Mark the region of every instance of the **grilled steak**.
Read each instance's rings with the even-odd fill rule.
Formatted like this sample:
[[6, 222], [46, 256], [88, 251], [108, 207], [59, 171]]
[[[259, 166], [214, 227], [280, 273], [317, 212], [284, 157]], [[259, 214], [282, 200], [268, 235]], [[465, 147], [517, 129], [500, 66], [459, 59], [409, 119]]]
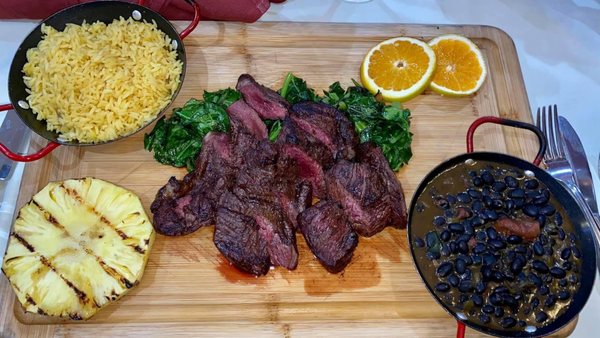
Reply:
[[288, 115], [289, 103], [276, 92], [271, 89], [258, 84], [253, 77], [247, 74], [242, 74], [239, 78], [236, 88], [242, 95], [244, 100], [250, 106], [257, 111], [260, 116], [265, 119], [283, 119]]
[[331, 273], [337, 273], [343, 270], [348, 264], [358, 243], [358, 236], [352, 229], [349, 221], [343, 210], [337, 202], [323, 200], [302, 212], [299, 216], [299, 227], [310, 249], [324, 267]]
[[188, 174], [179, 182], [175, 177], [171, 177], [166, 185], [159, 190], [151, 206], [154, 217], [153, 224], [158, 233], [172, 236], [188, 234], [206, 225], [213, 224], [215, 219], [216, 203], [222, 193], [231, 187], [234, 174], [231, 164], [231, 150], [229, 144], [230, 139], [228, 135], [220, 133], [208, 133], [204, 139], [202, 150], [196, 161], [196, 170]]
[[326, 173], [327, 192], [330, 198], [339, 202], [343, 207], [353, 225], [354, 230], [362, 236], [369, 237], [381, 231], [388, 226], [405, 229], [407, 221], [406, 207], [402, 189], [382, 154], [379, 148], [369, 143], [365, 143], [357, 147], [358, 153], [357, 159], [362, 162], [340, 161]]
[[312, 188], [312, 192], [316, 197], [323, 198], [326, 196], [326, 191], [324, 174], [323, 169], [316, 161], [305, 152], [296, 146], [285, 144], [281, 150], [282, 155], [295, 161], [298, 171], [299, 178], [309, 182]]
[[242, 271], [256, 275], [264, 275], [269, 271], [270, 265], [270, 259], [267, 247], [267, 242], [259, 235], [259, 227], [254, 218], [247, 215], [251, 212], [249, 209], [249, 205], [230, 192], [226, 192], [220, 197], [213, 240], [218, 250], [235, 266]]

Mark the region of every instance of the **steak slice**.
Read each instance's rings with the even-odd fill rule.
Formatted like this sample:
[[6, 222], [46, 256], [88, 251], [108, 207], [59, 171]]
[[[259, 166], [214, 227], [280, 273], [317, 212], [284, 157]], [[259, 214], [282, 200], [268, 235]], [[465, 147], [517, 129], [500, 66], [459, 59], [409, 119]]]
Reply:
[[240, 270], [257, 276], [264, 275], [269, 271], [270, 265], [270, 259], [267, 247], [267, 242], [259, 235], [259, 227], [254, 218], [248, 215], [248, 205], [231, 192], [225, 192], [221, 197], [217, 214], [213, 240], [218, 250], [236, 267]]
[[195, 231], [203, 226], [213, 224], [215, 220], [216, 204], [223, 192], [231, 188], [234, 175], [233, 167], [231, 165], [231, 158], [230, 137], [225, 134], [211, 132], [204, 137], [202, 150], [196, 161], [196, 169], [179, 181], [175, 177], [171, 177], [166, 185], [159, 190], [150, 208], [153, 214], [153, 225], [157, 232], [170, 236], [185, 235]]
[[229, 106], [227, 110], [232, 125], [233, 133], [239, 133], [241, 129], [245, 130], [258, 139], [265, 139], [267, 136], [267, 129], [265, 124], [260, 118], [255, 110], [247, 104], [244, 100], [240, 99]]
[[281, 150], [281, 154], [284, 156], [294, 160], [298, 171], [298, 177], [303, 180], [308, 181], [312, 187], [312, 194], [320, 198], [324, 198], [326, 194], [325, 178], [322, 166], [305, 152], [296, 146], [285, 144]]
[[341, 159], [354, 159], [354, 148], [358, 143], [358, 139], [351, 123], [343, 113], [328, 105], [314, 102], [303, 102], [293, 105], [288, 118], [284, 122], [281, 132], [276, 143], [293, 145], [303, 151], [324, 168], [328, 169]]
[[401, 186], [388, 165], [379, 148], [367, 142], [357, 147], [357, 159], [364, 161], [359, 163], [343, 160], [339, 162], [326, 173], [326, 184], [329, 198], [339, 202], [343, 207], [353, 225], [354, 230], [361, 235], [367, 237], [373, 236], [388, 226], [405, 229], [407, 221], [406, 206]]
[[302, 212], [299, 216], [299, 226], [306, 241], [310, 249], [324, 267], [331, 273], [337, 273], [343, 270], [348, 264], [358, 243], [358, 237], [351, 227], [348, 219], [343, 210], [337, 202], [321, 200], [316, 204]]
[[269, 88], [263, 86], [256, 82], [253, 77], [248, 74], [243, 74], [238, 78], [238, 82], [236, 88], [241, 94], [243, 98], [253, 109], [257, 111], [260, 116], [265, 119], [283, 119], [288, 115], [289, 103], [276, 92]]

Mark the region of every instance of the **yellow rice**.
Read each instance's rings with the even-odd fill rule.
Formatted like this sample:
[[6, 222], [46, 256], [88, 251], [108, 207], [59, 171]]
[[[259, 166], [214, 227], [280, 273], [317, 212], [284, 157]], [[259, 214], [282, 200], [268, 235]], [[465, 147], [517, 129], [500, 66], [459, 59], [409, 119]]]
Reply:
[[63, 32], [48, 26], [42, 25], [43, 37], [38, 46], [27, 51], [27, 62], [23, 68], [25, 84], [29, 87], [27, 101], [39, 120], [46, 120], [48, 129], [57, 131], [62, 139], [90, 143], [103, 142], [133, 133], [151, 120], [170, 103], [171, 96], [178, 87], [183, 66], [171, 44], [171, 39], [153, 23], [142, 22], [120, 18], [107, 25], [101, 22], [80, 25], [68, 24]]

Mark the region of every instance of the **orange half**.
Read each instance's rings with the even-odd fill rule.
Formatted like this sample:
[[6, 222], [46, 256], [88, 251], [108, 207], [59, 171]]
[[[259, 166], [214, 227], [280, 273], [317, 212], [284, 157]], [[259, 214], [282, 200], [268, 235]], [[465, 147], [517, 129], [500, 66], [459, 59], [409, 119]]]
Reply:
[[430, 86], [435, 91], [443, 95], [456, 96], [466, 96], [474, 93], [480, 88], [484, 81], [487, 73], [484, 59], [478, 47], [470, 40], [463, 36], [452, 34], [439, 36], [429, 42], [436, 55], [436, 68]]

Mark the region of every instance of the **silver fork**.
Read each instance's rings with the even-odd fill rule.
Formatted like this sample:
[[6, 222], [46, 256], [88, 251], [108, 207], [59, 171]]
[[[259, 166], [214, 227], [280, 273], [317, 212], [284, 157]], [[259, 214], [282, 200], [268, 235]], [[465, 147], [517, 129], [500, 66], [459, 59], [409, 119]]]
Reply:
[[600, 246], [600, 221], [593, 214], [585, 200], [577, 184], [573, 175], [573, 171], [565, 155], [562, 142], [562, 136], [558, 120], [558, 114], [557, 105], [550, 106], [537, 109], [536, 124], [541, 130], [545, 136], [549, 147], [544, 155], [544, 162], [548, 168], [547, 172], [566, 187], [582, 210], [592, 229], [595, 235], [596, 245], [597, 265], [600, 272], [600, 252], [598, 249]]

